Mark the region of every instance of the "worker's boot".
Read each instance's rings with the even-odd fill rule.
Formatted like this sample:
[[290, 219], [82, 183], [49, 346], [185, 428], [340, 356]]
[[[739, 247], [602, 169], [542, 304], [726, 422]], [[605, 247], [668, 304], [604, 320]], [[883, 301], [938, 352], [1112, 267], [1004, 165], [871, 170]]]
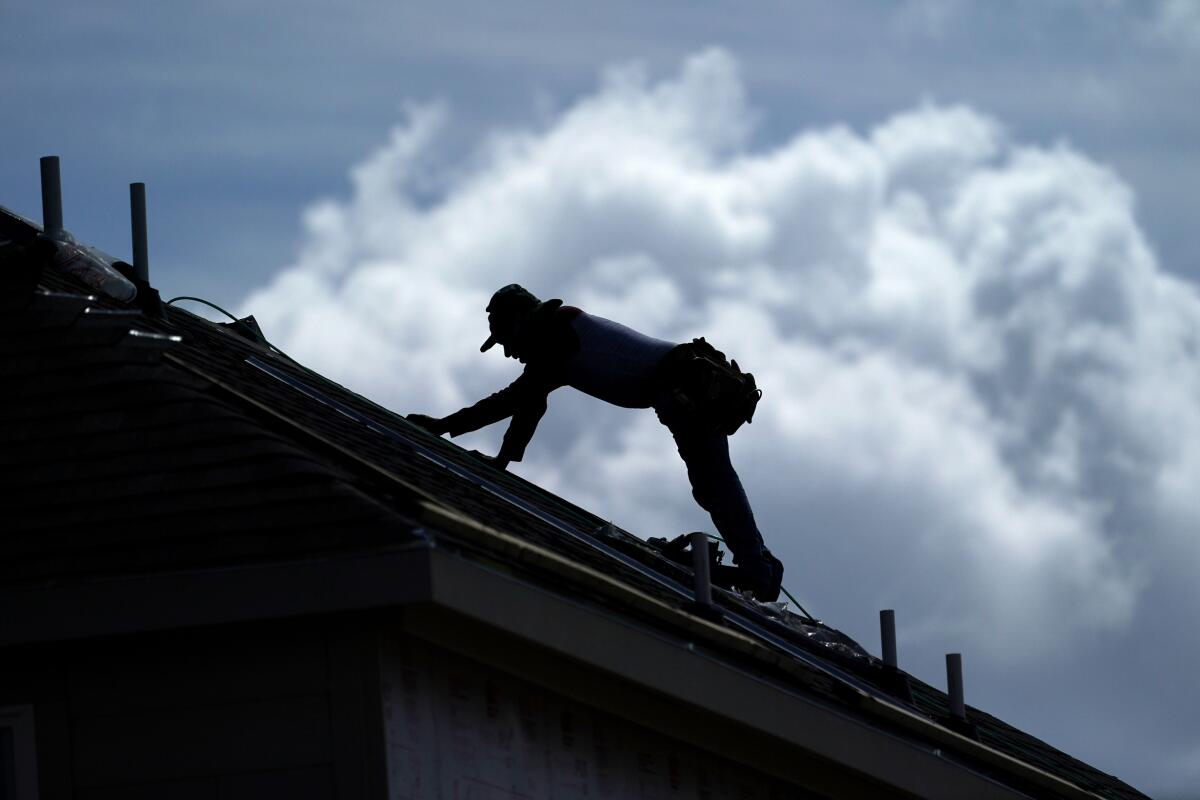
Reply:
[[784, 568], [781, 562], [764, 547], [761, 551], [760, 557], [739, 565], [738, 570], [741, 574], [739, 588], [750, 591], [756, 600], [763, 602], [775, 602], [779, 596]]

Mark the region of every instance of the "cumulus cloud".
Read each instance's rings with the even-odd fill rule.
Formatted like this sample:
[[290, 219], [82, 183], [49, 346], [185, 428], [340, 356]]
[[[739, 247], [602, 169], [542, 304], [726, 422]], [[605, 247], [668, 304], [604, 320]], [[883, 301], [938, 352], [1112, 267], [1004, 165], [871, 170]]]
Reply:
[[[1194, 569], [1200, 457], [1186, 444], [1200, 435], [1199, 300], [1193, 288], [1160, 271], [1136, 224], [1129, 189], [1111, 171], [1066, 146], [1044, 147], [1013, 140], [1000, 123], [969, 107], [922, 104], [862, 132], [840, 126], [812, 128], [768, 149], [752, 145], [754, 114], [731, 56], [714, 49], [689, 59], [677, 75], [655, 80], [634, 65], [608, 71], [596, 89], [538, 127], [492, 132], [467, 162], [447, 163], [437, 144], [453, 117], [441, 107], [414, 107], [388, 143], [354, 170], [352, 196], [316, 204], [306, 216], [306, 238], [296, 262], [245, 301], [274, 342], [311, 366], [398, 410], [447, 414], [514, 378], [516, 366], [476, 347], [488, 335], [483, 307], [494, 288], [513, 281], [676, 342], [704, 335], [755, 373], [766, 393], [754, 423], [732, 439], [732, 451], [767, 540], [788, 566], [787, 583], [829, 619], [903, 602], [911, 640], [963, 639], [1004, 663], [1047, 658], [1073, 638], [1126, 629], [1165, 552]], [[673, 443], [651, 413], [615, 409], [561, 389], [519, 472], [642, 535], [670, 535], [708, 524], [694, 507]], [[466, 441], [494, 447], [499, 430]]]

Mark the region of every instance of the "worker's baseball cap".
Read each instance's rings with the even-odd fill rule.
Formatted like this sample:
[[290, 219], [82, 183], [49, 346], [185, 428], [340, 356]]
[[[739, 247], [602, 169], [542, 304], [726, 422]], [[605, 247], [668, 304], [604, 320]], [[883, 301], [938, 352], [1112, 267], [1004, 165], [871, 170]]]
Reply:
[[514, 283], [505, 286], [495, 292], [485, 310], [489, 313], [489, 324], [491, 333], [479, 350], [484, 353], [498, 342], [498, 337], [512, 332], [521, 318], [538, 307], [542, 303], [538, 298], [520, 285]]

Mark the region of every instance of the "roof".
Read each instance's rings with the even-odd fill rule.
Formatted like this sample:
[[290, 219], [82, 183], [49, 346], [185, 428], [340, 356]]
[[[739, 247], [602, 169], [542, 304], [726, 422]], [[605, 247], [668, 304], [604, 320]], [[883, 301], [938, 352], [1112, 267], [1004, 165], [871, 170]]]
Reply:
[[0, 270], [18, 289], [0, 297], [0, 370], [5, 382], [0, 404], [5, 527], [0, 539], [0, 603], [50, 587], [119, 576], [160, 574], [213, 565], [242, 565], [347, 553], [373, 556], [437, 544], [540, 586], [673, 629], [739, 659], [744, 669], [917, 742], [1037, 796], [1145, 797], [1129, 786], [976, 708], [967, 707], [968, 726], [953, 721], [944, 692], [883, 664], [837, 630], [786, 610], [777, 613], [728, 592], [715, 591], [725, 617], [715, 622], [689, 614], [691, 573], [637, 537], [511, 473], [494, 471], [451, 442], [427, 434], [398, 415], [235, 331], [172, 306], [159, 315], [93, 293], [75, 277], [43, 266], [27, 245], [36, 231], [0, 208]]

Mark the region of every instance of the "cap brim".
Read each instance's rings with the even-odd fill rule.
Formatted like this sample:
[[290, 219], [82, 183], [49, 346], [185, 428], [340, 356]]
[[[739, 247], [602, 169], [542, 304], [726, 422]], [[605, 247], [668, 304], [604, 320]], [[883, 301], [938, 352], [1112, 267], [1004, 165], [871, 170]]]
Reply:
[[484, 352], [488, 350], [497, 343], [495, 336], [489, 336], [487, 340], [483, 344], [480, 348], [480, 352]]

